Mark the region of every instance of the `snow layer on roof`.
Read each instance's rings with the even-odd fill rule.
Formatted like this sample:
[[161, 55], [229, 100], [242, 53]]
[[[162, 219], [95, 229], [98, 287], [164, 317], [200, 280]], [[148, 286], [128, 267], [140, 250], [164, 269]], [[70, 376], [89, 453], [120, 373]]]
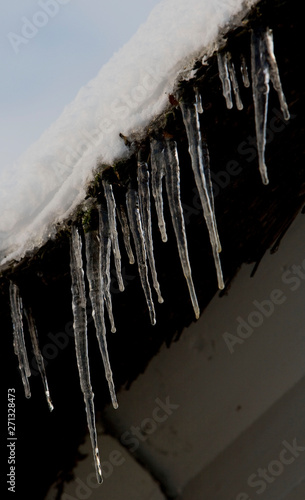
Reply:
[[98, 162], [110, 164], [128, 153], [119, 133], [127, 135], [148, 125], [150, 121], [164, 110], [168, 103], [168, 98], [182, 69], [191, 69], [194, 59], [210, 52], [218, 38], [220, 32], [235, 15], [251, 7], [256, 0], [161, 0], [128, 43], [119, 50], [100, 71], [97, 76], [81, 89], [72, 103], [67, 106], [54, 124], [12, 165], [0, 172], [0, 266], [14, 259], [20, 259], [28, 252], [42, 245], [55, 233], [56, 224], [68, 217], [84, 198], [88, 182], [92, 179]]

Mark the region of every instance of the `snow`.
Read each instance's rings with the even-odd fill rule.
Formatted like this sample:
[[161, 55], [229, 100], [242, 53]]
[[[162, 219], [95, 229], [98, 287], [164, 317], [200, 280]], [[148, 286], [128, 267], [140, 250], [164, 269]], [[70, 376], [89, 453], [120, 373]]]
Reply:
[[254, 4], [256, 0], [188, 0], [161, 0], [128, 43], [112, 57], [95, 78], [80, 90], [73, 102], [67, 106], [54, 124], [14, 163], [0, 172], [0, 262], [2, 266], [13, 259], [17, 260], [41, 245], [56, 233], [56, 224], [63, 222], [84, 199], [87, 184], [92, 179], [98, 163], [111, 164], [129, 153], [119, 134], [129, 135], [140, 130], [165, 109], [168, 101], [167, 94], [171, 92], [182, 68], [186, 71], [191, 69], [195, 58], [210, 54], [214, 49], [220, 32], [235, 15]]

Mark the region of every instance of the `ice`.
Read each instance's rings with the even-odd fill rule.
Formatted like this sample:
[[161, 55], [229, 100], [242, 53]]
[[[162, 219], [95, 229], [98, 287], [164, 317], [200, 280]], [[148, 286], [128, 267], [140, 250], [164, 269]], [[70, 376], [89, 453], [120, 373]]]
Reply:
[[138, 185], [139, 205], [146, 249], [154, 287], [158, 296], [158, 302], [163, 303], [164, 301], [161, 294], [160, 287], [157, 276], [154, 254], [152, 230], [151, 209], [149, 179], [149, 172], [147, 163], [138, 159], [137, 175], [138, 181]]
[[130, 265], [131, 264], [135, 264], [135, 260], [133, 252], [131, 247], [130, 236], [130, 230], [129, 228], [127, 215], [124, 207], [122, 203], [118, 203], [117, 206], [117, 214], [121, 227], [124, 243], [125, 247], [129, 260]]
[[172, 93], [179, 76], [179, 68], [183, 67], [183, 72], [192, 71], [195, 58], [209, 57], [215, 49], [220, 33], [230, 29], [232, 16], [248, 12], [256, 0], [219, 0], [215, 8], [215, 0], [162, 0], [155, 6], [147, 20], [132, 37], [128, 43], [119, 50], [90, 82], [79, 91], [73, 102], [66, 106], [61, 115], [15, 163], [1, 168], [0, 173], [1, 194], [0, 199], [0, 266], [14, 259], [22, 259], [27, 252], [38, 248], [56, 233], [57, 224], [66, 220], [85, 198], [87, 185], [94, 179], [96, 163], [111, 165], [128, 152], [119, 137], [120, 132], [127, 136], [133, 131], [140, 132], [157, 116], [165, 110], [168, 104], [168, 95]]
[[9, 289], [11, 314], [13, 326], [14, 340], [14, 351], [18, 358], [19, 363], [19, 367], [24, 388], [26, 398], [30, 398], [31, 396], [29, 381], [28, 379], [31, 375], [26, 348], [24, 337], [23, 323], [22, 316], [22, 312], [23, 308], [18, 286], [10, 281]]
[[231, 90], [231, 83], [229, 74], [228, 65], [227, 53], [222, 51], [218, 51], [217, 54], [217, 59], [218, 65], [219, 75], [222, 85], [223, 95], [226, 101], [226, 105], [228, 109], [232, 109], [233, 105], [232, 95]]
[[244, 86], [244, 87], [249, 88], [250, 86], [250, 82], [248, 70], [246, 60], [244, 55], [242, 54], [241, 53], [240, 60], [240, 69]]
[[286, 100], [283, 91], [281, 83], [277, 64], [274, 52], [273, 37], [272, 29], [259, 27], [252, 30], [251, 37], [251, 64], [252, 86], [253, 97], [255, 117], [255, 124], [257, 144], [259, 167], [263, 183], [269, 184], [267, 169], [265, 162], [266, 130], [269, 93], [270, 88], [269, 81], [271, 80], [274, 88], [277, 92], [282, 112], [285, 119], [288, 120], [290, 116]]
[[213, 254], [219, 288], [223, 289], [224, 285], [219, 253], [221, 250], [221, 246], [217, 228], [216, 218], [214, 210], [214, 199], [209, 170], [208, 153], [203, 154], [203, 147], [201, 135], [199, 117], [196, 105], [190, 102], [187, 102], [182, 99], [180, 103], [183, 119], [186, 129], [188, 139], [189, 151], [191, 158], [191, 162], [196, 184], [199, 194], [208, 231]]
[[89, 285], [89, 292], [92, 308], [92, 314], [94, 321], [99, 346], [103, 361], [106, 377], [108, 384], [112, 402], [114, 408], [118, 408], [118, 406], [113, 379], [109, 358], [107, 346], [106, 331], [104, 316], [104, 300], [102, 271], [101, 258], [101, 246], [99, 234], [97, 230], [93, 230], [85, 232], [86, 264], [86, 274]]
[[263, 184], [267, 185], [269, 182], [265, 160], [266, 130], [269, 90], [269, 80], [270, 76], [268, 63], [267, 60], [267, 49], [264, 31], [260, 28], [256, 28], [252, 30], [251, 37], [251, 65], [252, 87], [254, 107], [255, 121], [256, 136], [258, 156], [259, 168]]
[[82, 257], [82, 244], [80, 235], [77, 227], [73, 226], [71, 231], [70, 252], [71, 292], [72, 290], [72, 306], [74, 321], [74, 331], [76, 355], [81, 388], [83, 394], [86, 410], [87, 420], [90, 436], [93, 452], [96, 474], [98, 483], [102, 483], [102, 471], [100, 462], [95, 421], [94, 396], [91, 385], [88, 353], [87, 330], [86, 303], [86, 299], [84, 275]]
[[163, 150], [164, 146], [161, 140], [156, 139], [152, 137], [150, 144], [150, 150], [151, 154], [150, 158], [151, 168], [151, 173], [152, 193], [154, 198], [156, 209], [157, 216], [158, 220], [158, 225], [161, 236], [163, 242], [167, 241], [166, 223], [165, 222], [163, 208], [162, 185], [162, 180], [165, 174], [164, 161], [164, 154]]
[[196, 87], [194, 88], [195, 94], [195, 100], [198, 113], [201, 114], [203, 113], [202, 97], [200, 93], [198, 88]]
[[239, 86], [236, 73], [234, 62], [233, 62], [231, 53], [227, 52], [227, 57], [228, 69], [231, 82], [235, 98], [236, 106], [238, 110], [242, 110], [243, 108], [243, 104], [240, 95]]
[[43, 357], [40, 350], [39, 343], [38, 334], [34, 318], [32, 312], [31, 308], [24, 308], [24, 314], [26, 318], [31, 339], [32, 346], [37, 365], [41, 376], [44, 388], [46, 398], [48, 405], [50, 411], [53, 411], [54, 407], [51, 400], [47, 379]]
[[267, 28], [265, 35], [266, 46], [267, 50], [266, 55], [267, 61], [269, 66], [270, 78], [274, 88], [277, 92], [280, 104], [281, 109], [285, 120], [289, 120], [290, 115], [284, 93], [282, 87], [275, 55], [274, 51], [273, 34], [271, 29]]
[[106, 197], [109, 225], [110, 237], [112, 245], [113, 252], [116, 270], [119, 287], [119, 291], [124, 291], [125, 287], [124, 286], [121, 270], [121, 255], [119, 245], [117, 228], [116, 219], [116, 204], [113, 192], [112, 185], [107, 182], [108, 181], [103, 181], [104, 192]]
[[146, 301], [148, 308], [150, 319], [152, 325], [156, 325], [156, 318], [155, 309], [152, 297], [148, 276], [147, 255], [146, 250], [144, 233], [141, 218], [139, 206], [139, 197], [137, 191], [131, 187], [129, 187], [126, 194], [126, 201], [129, 223], [135, 246], [138, 266], [140, 278]]
[[101, 269], [103, 284], [103, 291], [108, 314], [111, 326], [111, 332], [115, 334], [116, 330], [112, 308], [111, 287], [110, 262], [111, 254], [111, 242], [109, 224], [108, 214], [106, 206], [102, 205], [98, 206], [99, 216], [99, 233], [101, 249]]
[[180, 194], [180, 171], [178, 155], [176, 142], [172, 139], [166, 139], [164, 151], [166, 168], [165, 173], [166, 188], [171, 216], [172, 221], [177, 242], [178, 251], [182, 268], [187, 284], [196, 319], [198, 319], [200, 315], [200, 311], [194, 286], [188, 252], [187, 238], [185, 229], [185, 225], [181, 201]]

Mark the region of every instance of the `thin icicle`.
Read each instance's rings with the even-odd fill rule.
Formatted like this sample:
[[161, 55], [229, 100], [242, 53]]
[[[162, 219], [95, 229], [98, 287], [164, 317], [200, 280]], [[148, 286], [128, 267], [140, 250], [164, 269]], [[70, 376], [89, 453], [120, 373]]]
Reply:
[[231, 92], [231, 85], [228, 68], [228, 64], [227, 57], [226, 53], [222, 52], [217, 52], [217, 59], [218, 65], [219, 75], [222, 85], [223, 92], [223, 96], [224, 96], [226, 101], [226, 105], [228, 109], [232, 109], [233, 105], [232, 97]]
[[43, 357], [40, 350], [37, 330], [36, 326], [31, 309], [24, 309], [24, 311], [27, 322], [34, 354], [38, 368], [40, 373], [44, 388], [46, 398], [48, 405], [50, 411], [53, 411], [54, 407], [51, 400], [47, 379]]
[[139, 204], [146, 249], [154, 287], [158, 296], [158, 302], [163, 303], [164, 301], [161, 294], [160, 286], [158, 281], [155, 263], [152, 232], [151, 211], [150, 193], [149, 184], [149, 172], [147, 163], [139, 160], [137, 170], [138, 184]]
[[10, 282], [9, 290], [11, 315], [12, 319], [14, 336], [14, 351], [18, 358], [19, 363], [19, 367], [24, 388], [26, 398], [30, 398], [31, 394], [29, 382], [28, 378], [31, 376], [31, 373], [25, 344], [24, 335], [22, 315], [22, 299], [21, 299], [18, 286], [12, 282]]
[[228, 51], [227, 54], [227, 61], [229, 74], [235, 98], [236, 106], [238, 110], [242, 110], [243, 108], [243, 104], [240, 95], [239, 86], [235, 69], [235, 66], [231, 55]]
[[208, 159], [208, 154], [203, 155], [203, 145], [201, 135], [199, 118], [197, 110], [194, 104], [181, 101], [180, 105], [189, 143], [189, 151], [196, 184], [199, 194], [208, 231], [213, 254], [219, 288], [224, 289], [224, 284], [219, 254], [221, 250], [221, 246], [218, 233], [214, 207], [213, 192], [209, 175], [209, 165], [203, 160]]
[[289, 120], [290, 115], [284, 93], [282, 87], [278, 68], [274, 51], [273, 34], [272, 29], [267, 29], [265, 35], [266, 44], [267, 52], [267, 61], [269, 65], [270, 77], [274, 88], [277, 92], [280, 104], [281, 109], [285, 120]]
[[104, 306], [103, 285], [101, 259], [101, 246], [98, 231], [89, 231], [85, 234], [86, 250], [86, 273], [89, 285], [89, 292], [92, 308], [92, 315], [94, 320], [97, 338], [104, 365], [105, 373], [108, 384], [112, 402], [114, 408], [118, 408], [118, 406], [113, 379], [107, 347], [106, 330], [104, 315]]
[[104, 287], [104, 296], [108, 314], [111, 326], [111, 332], [115, 333], [116, 329], [114, 319], [112, 308], [111, 290], [110, 289], [111, 284], [110, 267], [111, 247], [111, 243], [109, 225], [108, 215], [106, 207], [99, 206], [99, 232], [101, 248], [101, 268], [102, 276]]
[[176, 237], [178, 250], [181, 264], [188, 288], [196, 319], [198, 319], [200, 315], [200, 311], [194, 286], [188, 252], [187, 238], [185, 229], [185, 225], [180, 195], [180, 170], [176, 142], [172, 139], [166, 139], [164, 152], [165, 156], [166, 168], [165, 176], [167, 193], [171, 217]]
[[124, 207], [120, 202], [117, 206], [117, 215], [121, 226], [123, 237], [125, 247], [129, 260], [130, 265], [131, 264], [135, 264], [135, 260], [130, 241], [130, 230], [129, 228], [127, 215]]
[[257, 145], [259, 168], [263, 184], [267, 185], [269, 183], [265, 159], [266, 131], [267, 114], [268, 108], [269, 86], [269, 77], [270, 77], [268, 64], [266, 58], [266, 46], [264, 33], [259, 29], [253, 29], [251, 36], [251, 65], [252, 85], [255, 119], [255, 124]]
[[151, 170], [152, 192], [155, 202], [156, 209], [158, 221], [158, 225], [161, 236], [163, 242], [167, 241], [166, 225], [165, 222], [163, 208], [162, 185], [162, 180], [165, 174], [164, 161], [163, 143], [160, 141], [155, 139], [151, 139], [150, 145], [151, 157]]
[[118, 283], [120, 291], [124, 291], [125, 288], [122, 276], [121, 267], [121, 255], [119, 245], [117, 228], [116, 219], [116, 204], [111, 184], [103, 180], [104, 193], [106, 198], [109, 223], [110, 236], [111, 240], [116, 270]]
[[197, 108], [198, 113], [201, 114], [203, 113], [202, 97], [199, 91], [198, 87], [196, 87], [194, 88], [195, 94], [195, 101]]
[[136, 252], [139, 273], [149, 312], [151, 324], [156, 325], [156, 319], [155, 310], [148, 278], [147, 256], [146, 251], [144, 235], [140, 213], [139, 206], [139, 199], [137, 191], [129, 187], [126, 194], [126, 202], [130, 228], [133, 236]]
[[82, 245], [80, 236], [77, 228], [73, 225], [70, 246], [70, 263], [71, 279], [72, 305], [74, 320], [74, 330], [76, 355], [81, 387], [83, 394], [86, 410], [87, 420], [92, 446], [96, 472], [97, 480], [101, 484], [103, 480], [97, 440], [97, 435], [95, 423], [94, 396], [91, 385], [88, 353], [87, 332], [86, 301], [84, 275], [82, 257]]
[[244, 86], [244, 87], [249, 88], [250, 86], [250, 82], [248, 70], [246, 60], [244, 55], [242, 54], [241, 53], [240, 60], [240, 65], [241, 63], [240, 69]]

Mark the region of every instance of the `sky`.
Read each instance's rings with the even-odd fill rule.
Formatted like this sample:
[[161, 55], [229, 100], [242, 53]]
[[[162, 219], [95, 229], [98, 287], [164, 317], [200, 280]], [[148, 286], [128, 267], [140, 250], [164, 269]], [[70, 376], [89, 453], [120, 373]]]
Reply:
[[11, 0], [0, 4], [0, 53], [1, 67], [0, 90], [0, 169], [16, 159], [58, 118], [66, 104], [72, 101], [81, 87], [96, 76], [101, 67], [128, 41], [146, 19], [154, 6], [160, 0], [110, 0], [45, 0]]

